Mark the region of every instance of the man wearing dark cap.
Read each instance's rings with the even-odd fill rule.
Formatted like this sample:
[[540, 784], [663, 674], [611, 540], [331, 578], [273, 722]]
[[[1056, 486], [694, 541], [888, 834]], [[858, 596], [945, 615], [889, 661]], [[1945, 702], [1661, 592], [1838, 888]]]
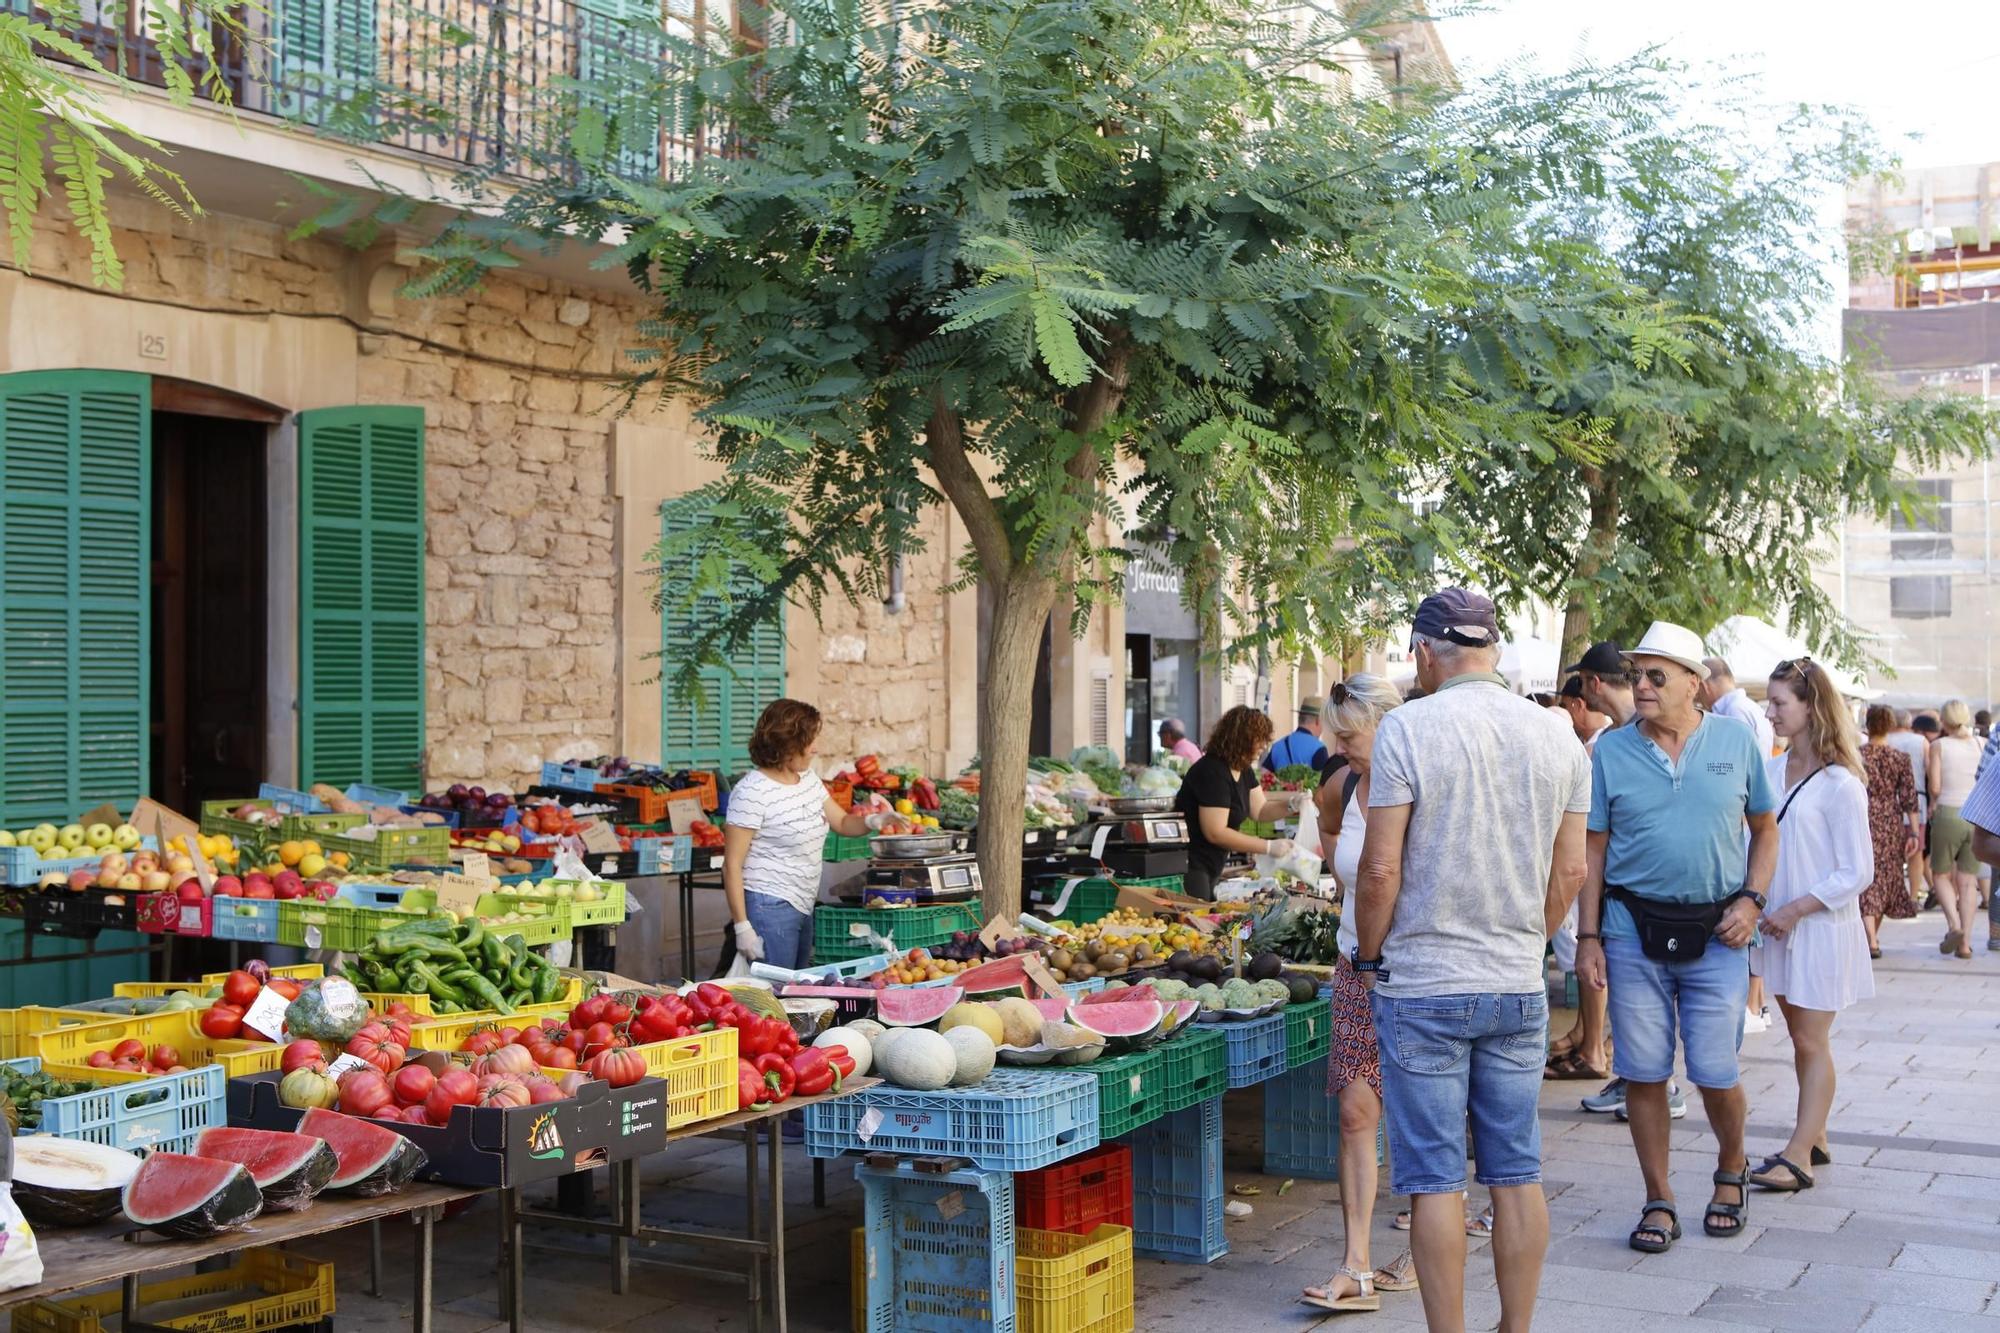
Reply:
[[1298, 704], [1296, 729], [1272, 744], [1262, 762], [1262, 767], [1273, 773], [1290, 765], [1306, 765], [1318, 769], [1324, 764], [1327, 751], [1321, 739], [1321, 709], [1317, 700], [1308, 700]]
[[1466, 1139], [1469, 1124], [1479, 1182], [1489, 1188], [1494, 1209], [1493, 1250], [1504, 1329], [1528, 1329], [1549, 1236], [1537, 1114], [1548, 1020], [1541, 964], [1546, 941], [1582, 884], [1590, 766], [1566, 719], [1514, 694], [1498, 672], [1499, 632], [1492, 602], [1454, 587], [1424, 599], [1413, 622], [1412, 652], [1425, 696], [1384, 714], [1374, 739], [1366, 836], [1358, 879], [1356, 970], [1371, 988], [1395, 1192], [1413, 1195], [1413, 1250], [1430, 1328], [1464, 1327]]
[[1583, 701], [1593, 711], [1609, 717], [1613, 726], [1625, 726], [1636, 713], [1630, 664], [1615, 641], [1601, 641], [1591, 646], [1577, 663], [1565, 668], [1565, 673], [1574, 673], [1580, 682]]

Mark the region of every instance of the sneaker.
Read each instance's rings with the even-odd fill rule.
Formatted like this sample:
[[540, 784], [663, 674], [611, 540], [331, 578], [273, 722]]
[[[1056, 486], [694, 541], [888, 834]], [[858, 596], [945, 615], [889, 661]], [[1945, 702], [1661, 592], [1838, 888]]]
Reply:
[[1766, 1014], [1759, 1012], [1746, 1012], [1744, 1024], [1744, 1030], [1746, 1034], [1767, 1032], [1771, 1024]]
[[[1668, 1103], [1670, 1119], [1677, 1120], [1685, 1118], [1688, 1113], [1688, 1102], [1676, 1084], [1670, 1084], [1668, 1094]], [[1623, 1097], [1623, 1089], [1621, 1088], [1619, 1101], [1614, 1112], [1617, 1119], [1622, 1122], [1630, 1120]]]
[[1621, 1078], [1614, 1078], [1595, 1095], [1584, 1097], [1580, 1104], [1586, 1112], [1609, 1113], [1622, 1108], [1625, 1098], [1625, 1080]]

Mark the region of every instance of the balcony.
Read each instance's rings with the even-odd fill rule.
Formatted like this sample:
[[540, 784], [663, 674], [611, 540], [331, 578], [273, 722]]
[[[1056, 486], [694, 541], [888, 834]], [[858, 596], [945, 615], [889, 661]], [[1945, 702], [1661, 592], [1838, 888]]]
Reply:
[[[340, 142], [404, 150], [465, 175], [536, 180], [575, 174], [571, 137], [579, 112], [595, 111], [606, 128], [618, 175], [639, 180], [670, 176], [699, 157], [727, 150], [721, 127], [686, 127], [674, 93], [684, 75], [663, 33], [699, 39], [720, 29], [756, 44], [734, 8], [710, 9], [705, 0], [609, 0], [268, 0], [268, 10], [244, 13], [249, 43], [216, 29], [216, 75], [244, 119], [288, 123]], [[85, 0], [73, 36], [106, 66], [141, 84], [165, 87], [167, 73], [144, 6]], [[27, 0], [0, 0], [0, 7], [27, 13]], [[207, 70], [189, 69], [201, 97]]]

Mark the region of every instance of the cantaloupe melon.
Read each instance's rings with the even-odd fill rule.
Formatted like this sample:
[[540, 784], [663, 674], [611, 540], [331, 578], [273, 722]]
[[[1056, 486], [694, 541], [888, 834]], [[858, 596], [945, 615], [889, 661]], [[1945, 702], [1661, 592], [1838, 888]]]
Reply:
[[971, 1026], [983, 1032], [994, 1045], [1004, 1042], [1006, 1029], [999, 1014], [993, 1007], [983, 1003], [961, 1002], [948, 1010], [938, 1024], [938, 1031], [947, 1034], [960, 1027]]

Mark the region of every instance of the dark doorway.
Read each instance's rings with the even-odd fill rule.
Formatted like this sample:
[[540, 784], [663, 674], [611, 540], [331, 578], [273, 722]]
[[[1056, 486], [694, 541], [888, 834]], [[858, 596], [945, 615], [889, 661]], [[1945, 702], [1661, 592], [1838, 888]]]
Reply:
[[153, 417], [154, 478], [151, 773], [157, 794], [172, 808], [196, 817], [202, 800], [254, 797], [265, 771], [264, 730], [267, 627], [267, 423], [159, 410]]

